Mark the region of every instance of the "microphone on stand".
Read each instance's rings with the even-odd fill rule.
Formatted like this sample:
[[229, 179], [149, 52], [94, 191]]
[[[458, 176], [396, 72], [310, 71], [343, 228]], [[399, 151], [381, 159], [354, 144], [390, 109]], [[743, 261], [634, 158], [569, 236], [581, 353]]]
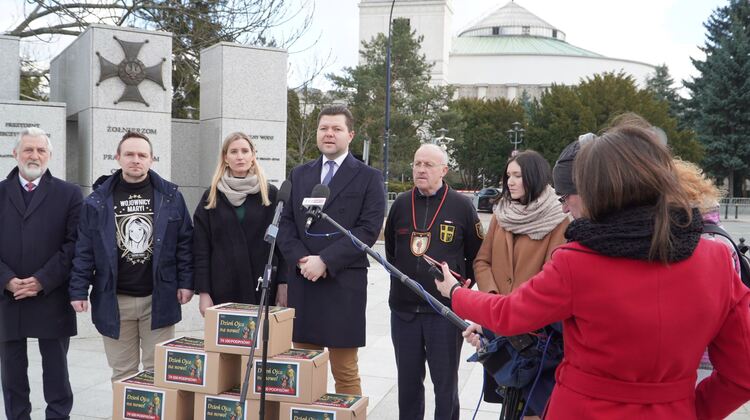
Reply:
[[276, 239], [278, 232], [279, 220], [285, 203], [288, 202], [291, 194], [291, 182], [288, 180], [284, 180], [276, 196], [277, 204], [272, 222], [268, 227], [264, 236], [264, 240], [269, 243]]
[[330, 190], [326, 185], [318, 184], [313, 189], [311, 193], [311, 197], [305, 198], [303, 199], [302, 206], [307, 209], [307, 217], [305, 225], [305, 232], [309, 229], [313, 222], [318, 219], [327, 199], [330, 194]]

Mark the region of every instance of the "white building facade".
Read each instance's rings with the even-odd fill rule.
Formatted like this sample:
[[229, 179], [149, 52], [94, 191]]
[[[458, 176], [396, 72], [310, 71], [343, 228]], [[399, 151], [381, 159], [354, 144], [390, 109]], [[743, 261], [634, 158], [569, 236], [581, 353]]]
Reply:
[[[393, 12], [393, 19], [407, 18], [412, 29], [424, 37], [421, 50], [432, 65], [432, 82], [436, 84], [449, 84], [456, 87], [458, 97], [485, 99], [504, 98], [511, 100], [521, 96], [524, 91], [536, 98], [552, 84], [575, 85], [583, 78], [599, 73], [622, 71], [633, 76], [637, 83], [643, 87], [647, 76], [654, 72], [654, 66], [636, 61], [612, 58], [571, 45], [565, 41], [565, 33], [512, 1], [486, 16], [479, 17], [474, 24], [459, 32], [457, 36], [452, 36], [453, 0], [397, 0]], [[369, 40], [379, 33], [387, 33], [389, 14], [392, 0], [360, 0], [360, 42]]]

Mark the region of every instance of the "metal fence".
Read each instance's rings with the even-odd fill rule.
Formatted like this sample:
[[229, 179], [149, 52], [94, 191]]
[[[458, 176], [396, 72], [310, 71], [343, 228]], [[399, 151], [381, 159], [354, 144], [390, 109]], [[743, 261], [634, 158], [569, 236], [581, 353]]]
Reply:
[[736, 219], [741, 218], [750, 217], [750, 198], [744, 197], [728, 197], [720, 200], [720, 212], [725, 221], [731, 218]]

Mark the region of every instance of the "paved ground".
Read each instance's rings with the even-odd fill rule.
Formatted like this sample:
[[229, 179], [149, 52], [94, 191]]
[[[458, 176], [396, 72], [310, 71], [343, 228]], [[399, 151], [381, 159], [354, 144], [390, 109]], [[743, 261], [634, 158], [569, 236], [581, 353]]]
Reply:
[[[385, 271], [374, 263], [369, 279], [367, 318], [368, 322], [367, 345], [360, 353], [360, 364], [364, 392], [370, 399], [368, 414], [369, 419], [386, 420], [397, 418], [396, 370], [390, 335], [387, 299], [389, 283]], [[103, 351], [102, 340], [90, 324], [90, 314], [79, 315], [79, 336], [72, 339], [69, 355], [72, 385], [75, 393], [75, 402], [72, 415], [72, 419], [109, 419], [112, 409], [112, 398], [109, 380], [110, 374]], [[480, 366], [463, 362], [459, 370], [461, 413], [461, 419], [471, 419], [480, 397], [482, 383]], [[33, 420], [44, 419], [44, 404], [41, 388], [41, 361], [34, 344], [29, 347], [33, 411], [32, 416]], [[197, 311], [197, 298], [183, 308], [184, 319], [178, 326], [178, 333], [202, 338], [203, 321]], [[750, 221], [729, 221], [724, 226], [734, 235], [742, 234], [750, 239]], [[482, 403], [475, 418], [482, 420], [498, 419], [499, 406]], [[433, 418], [434, 401], [431, 395], [431, 384], [428, 377], [426, 383], [427, 395], [427, 412], [425, 418]], [[750, 420], [750, 405], [746, 405], [728, 418], [734, 420]], [[464, 345], [464, 359], [470, 355], [471, 349]], [[489, 214], [483, 214], [482, 219], [486, 224], [489, 220]], [[334, 384], [330, 378], [329, 389]], [[3, 404], [0, 400], [0, 411]]]

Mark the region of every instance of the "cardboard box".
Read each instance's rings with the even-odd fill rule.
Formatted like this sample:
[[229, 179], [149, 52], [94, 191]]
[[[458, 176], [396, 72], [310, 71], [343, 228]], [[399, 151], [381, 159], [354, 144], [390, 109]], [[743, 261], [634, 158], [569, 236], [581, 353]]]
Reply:
[[[327, 350], [313, 350], [291, 349], [286, 352], [268, 359], [266, 381], [266, 399], [271, 401], [311, 403], [326, 393], [327, 387], [329, 354]], [[254, 358], [253, 365], [255, 374], [251, 375], [251, 386], [248, 390], [247, 398], [259, 399], [262, 383], [261, 358]], [[248, 356], [242, 356], [242, 376], [244, 379]]]
[[132, 419], [151, 420], [174, 419], [193, 419], [193, 393], [178, 390], [162, 388], [154, 385], [154, 371], [143, 371], [130, 377], [114, 383], [113, 388], [113, 406], [112, 419], [117, 420]]
[[368, 397], [342, 394], [325, 394], [319, 399], [311, 404], [281, 403], [280, 408], [279, 420], [361, 420], [366, 419], [368, 401]]
[[[260, 357], [262, 350], [262, 334], [261, 323], [257, 320], [258, 305], [231, 303], [225, 303], [208, 308], [205, 313], [205, 350], [215, 352], [237, 354], [249, 356], [250, 350], [254, 344], [252, 339], [255, 328], [259, 329], [258, 341], [259, 345], [254, 356]], [[292, 332], [295, 309], [271, 306], [269, 310], [269, 332], [268, 355], [271, 357], [289, 350], [292, 345]]]
[[[195, 394], [195, 402], [194, 409], [195, 411], [194, 420], [258, 420], [259, 416], [260, 400], [246, 399], [244, 412], [239, 406], [240, 394], [240, 385], [231, 390], [218, 395]], [[277, 419], [279, 411], [279, 402], [266, 401], [264, 417], [267, 419]]]
[[240, 356], [208, 352], [204, 350], [204, 340], [190, 337], [179, 337], [156, 345], [155, 352], [155, 384], [160, 387], [217, 395], [228, 390], [240, 382]]

